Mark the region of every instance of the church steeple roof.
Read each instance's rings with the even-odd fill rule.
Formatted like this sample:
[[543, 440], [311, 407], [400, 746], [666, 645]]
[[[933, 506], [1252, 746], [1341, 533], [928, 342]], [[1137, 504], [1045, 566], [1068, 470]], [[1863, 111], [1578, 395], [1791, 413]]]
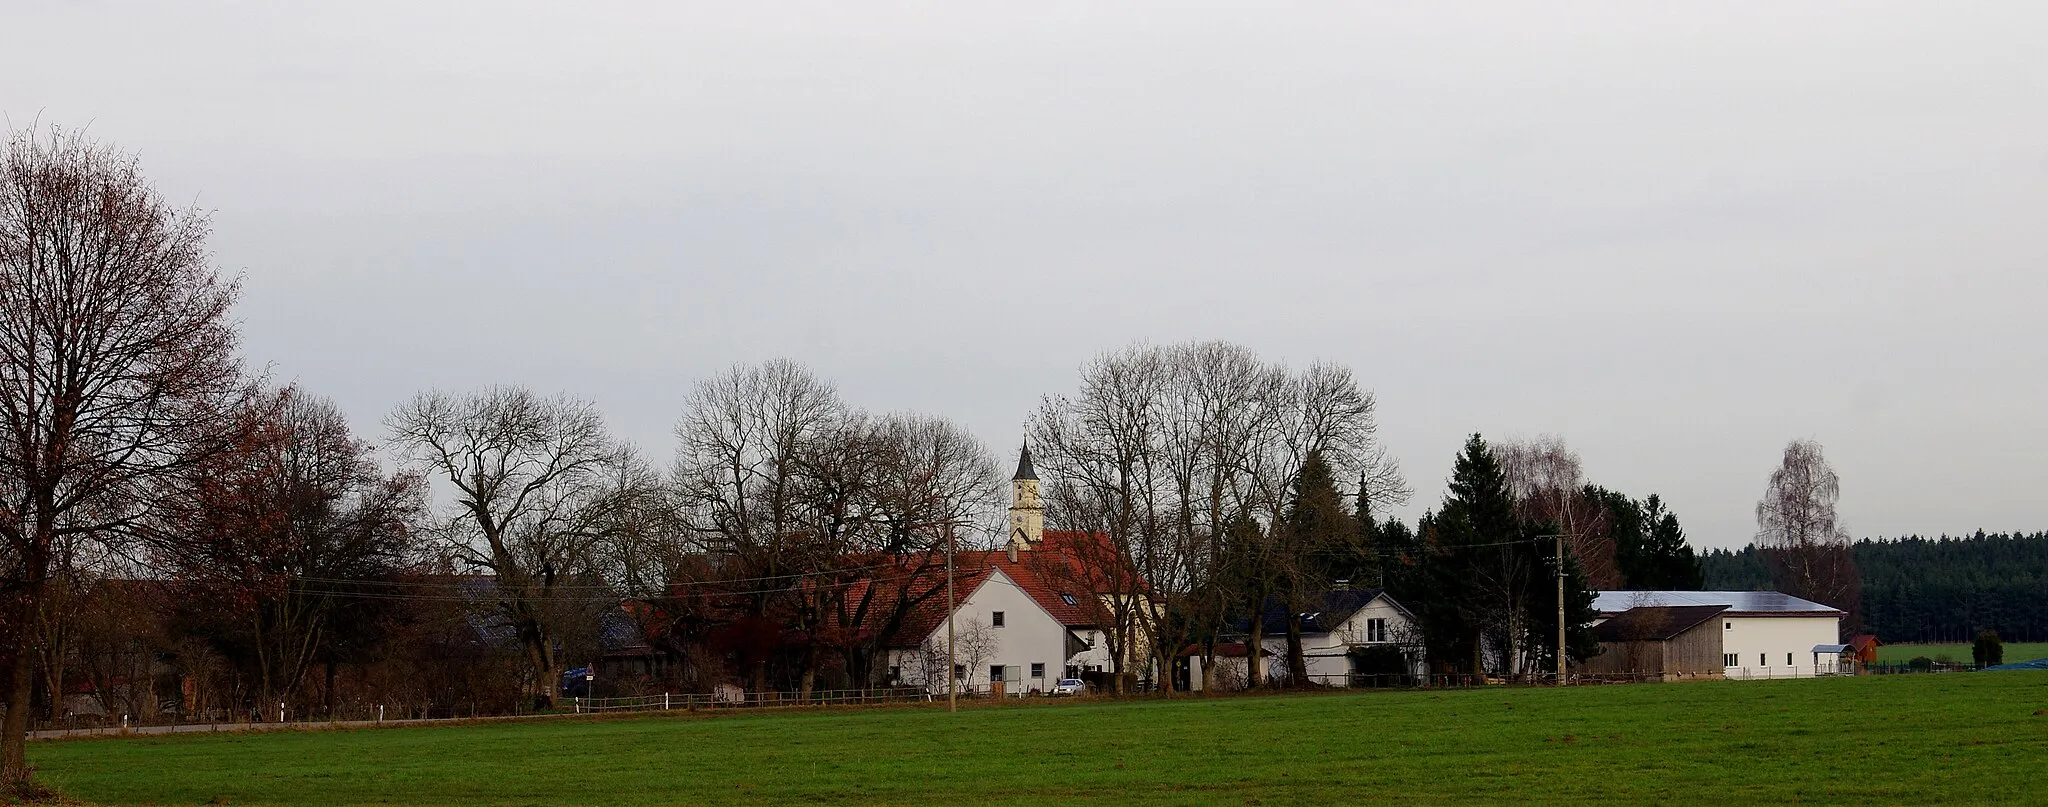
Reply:
[[1016, 472], [1012, 481], [1027, 480], [1038, 480], [1031, 458], [1027, 442], [1021, 450], [1019, 464]]

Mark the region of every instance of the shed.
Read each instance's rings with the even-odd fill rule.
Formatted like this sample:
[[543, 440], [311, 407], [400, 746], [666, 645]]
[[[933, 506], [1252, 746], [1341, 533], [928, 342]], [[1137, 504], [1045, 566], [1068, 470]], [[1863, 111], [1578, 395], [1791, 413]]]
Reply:
[[1686, 605], [1682, 606], [1639, 606], [1622, 612], [1592, 628], [1595, 638], [1601, 642], [1603, 652], [1581, 664], [1581, 675], [1647, 678], [1669, 681], [1724, 677], [1721, 629], [1717, 617], [1729, 608], [1719, 605]]

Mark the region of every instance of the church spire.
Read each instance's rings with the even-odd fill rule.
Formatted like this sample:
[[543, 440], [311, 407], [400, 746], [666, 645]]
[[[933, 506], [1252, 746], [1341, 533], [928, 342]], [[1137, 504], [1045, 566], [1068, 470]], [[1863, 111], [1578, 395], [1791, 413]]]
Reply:
[[1013, 551], [1035, 549], [1043, 540], [1043, 507], [1040, 497], [1040, 482], [1031, 461], [1028, 444], [1021, 451], [1017, 471], [1012, 480], [1013, 500], [1009, 513], [1011, 526], [1007, 548]]

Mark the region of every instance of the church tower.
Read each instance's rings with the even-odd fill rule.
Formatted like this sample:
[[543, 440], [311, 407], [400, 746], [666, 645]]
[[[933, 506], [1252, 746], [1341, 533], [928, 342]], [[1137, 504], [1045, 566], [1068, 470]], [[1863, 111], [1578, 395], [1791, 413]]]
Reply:
[[1043, 508], [1040, 496], [1040, 483], [1032, 464], [1028, 444], [1021, 450], [1019, 466], [1012, 480], [1013, 502], [1009, 510], [1010, 526], [1008, 548], [1015, 550], [1030, 550], [1038, 547], [1043, 539]]

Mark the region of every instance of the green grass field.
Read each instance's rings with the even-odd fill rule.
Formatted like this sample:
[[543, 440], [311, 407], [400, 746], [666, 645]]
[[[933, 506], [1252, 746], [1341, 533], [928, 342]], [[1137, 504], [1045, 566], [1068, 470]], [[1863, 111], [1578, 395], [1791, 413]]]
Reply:
[[[1885, 663], [1904, 663], [1917, 656], [1925, 656], [1932, 659], [1945, 655], [1958, 662], [1969, 663], [1972, 659], [1972, 645], [1968, 643], [1950, 644], [1905, 644], [1885, 645], [1878, 647], [1878, 660]], [[2017, 662], [2048, 658], [2048, 643], [2006, 643], [2003, 649], [2005, 662]]]
[[33, 744], [29, 753], [46, 781], [71, 797], [99, 804], [459, 805], [878, 804], [1051, 804], [1090, 799], [1119, 804], [1454, 803], [1589, 803], [1976, 802], [2041, 803], [2048, 800], [2039, 765], [2048, 757], [2048, 674], [2020, 672], [1538, 689], [1493, 689], [979, 706], [954, 715], [928, 707], [555, 721], [424, 728], [59, 741]]

